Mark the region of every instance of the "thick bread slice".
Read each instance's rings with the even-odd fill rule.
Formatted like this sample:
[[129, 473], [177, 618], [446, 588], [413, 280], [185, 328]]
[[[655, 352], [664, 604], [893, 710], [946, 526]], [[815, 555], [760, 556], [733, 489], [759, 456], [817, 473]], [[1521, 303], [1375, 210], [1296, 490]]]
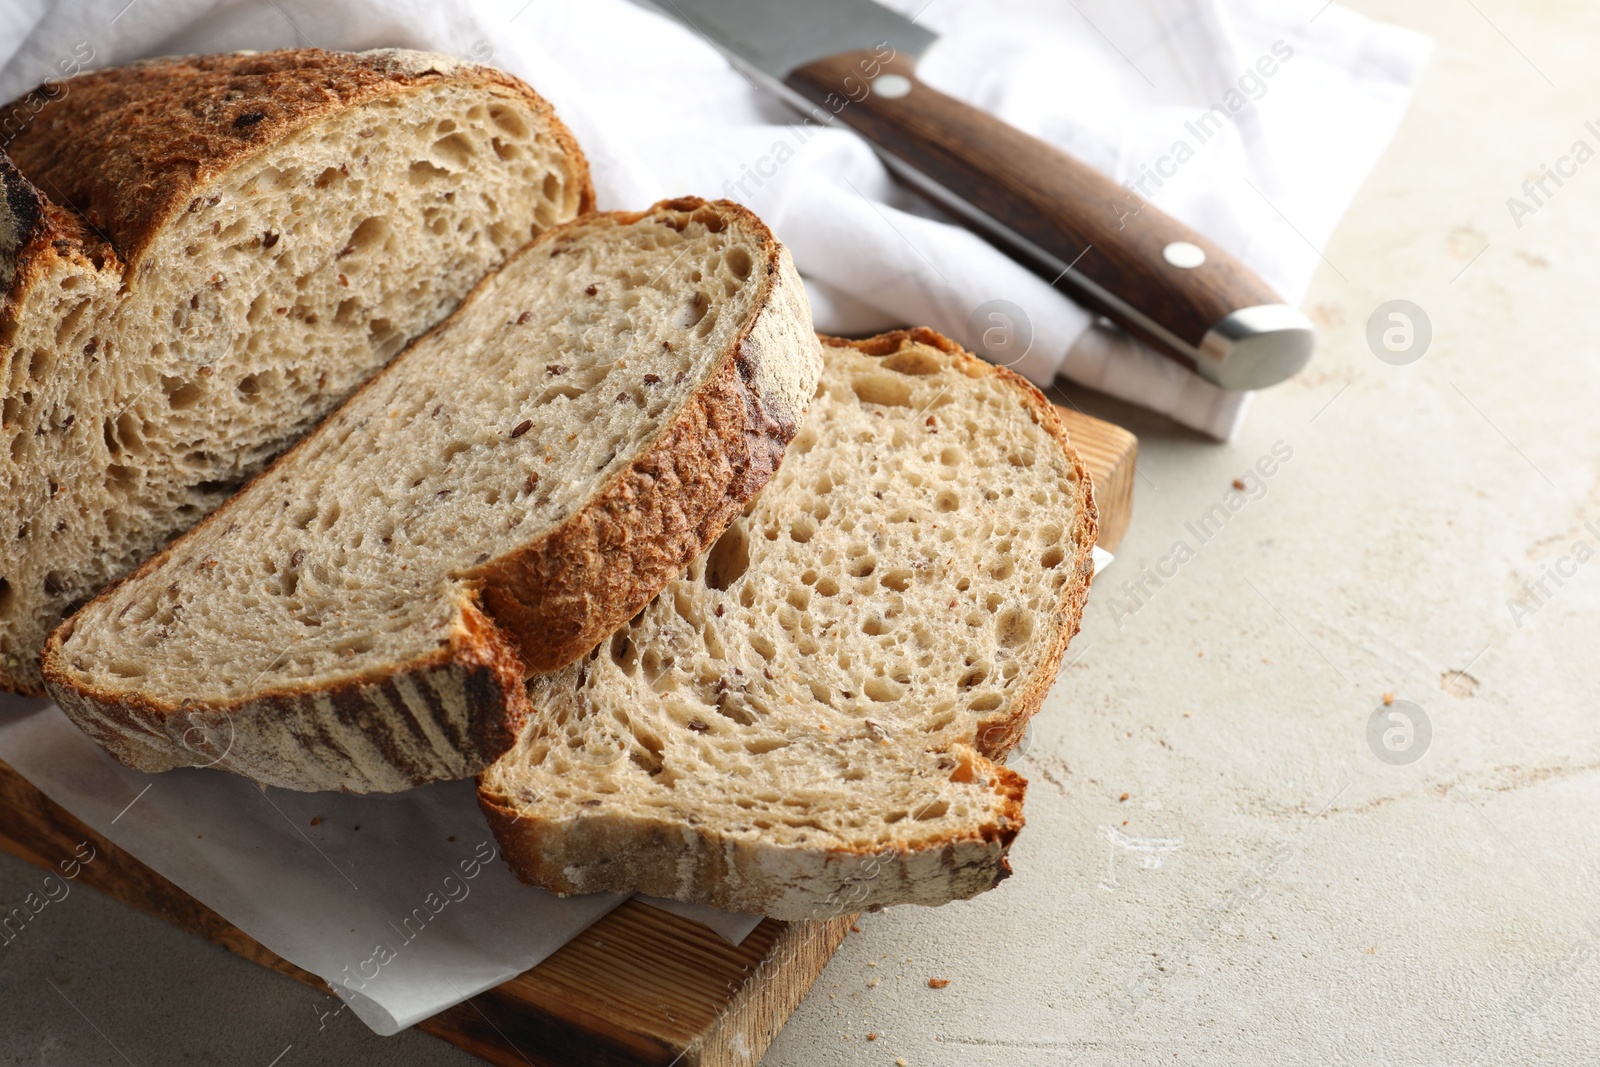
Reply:
[[720, 534], [776, 469], [814, 389], [821, 363], [804, 293], [787, 253], [753, 215], [734, 204], [682, 199], [639, 214], [592, 215], [545, 234], [484, 281], [447, 321], [412, 346], [330, 418], [206, 521], [58, 628], [43, 653], [46, 683], [69, 717], [127, 765], [146, 771], [212, 763], [287, 788], [386, 791], [477, 773], [510, 746], [525, 716], [525, 667], [556, 668], [587, 651], [635, 613]]
[[531, 237], [594, 206], [587, 163], [547, 103], [514, 77], [442, 56], [393, 50], [358, 53], [293, 51], [158, 60], [84, 75], [7, 113], [31, 122], [0, 151], [0, 479], [8, 524], [0, 534], [0, 687], [42, 693], [38, 656], [47, 633], [68, 611], [202, 517], [418, 335], [447, 315], [473, 285]]
[[802, 430], [773, 482], [715, 544], [629, 624], [576, 665], [530, 679], [531, 720], [515, 748], [479, 778], [479, 799], [507, 858], [523, 880], [565, 894], [628, 889], [791, 920], [899, 903], [936, 904], [986, 891], [1008, 873], [1006, 851], [1022, 823], [1023, 779], [995, 761], [1015, 743], [1052, 683], [1087, 596], [1097, 519], [1089, 479], [1048, 402], [1022, 378], [974, 358], [932, 331], [918, 330], [859, 342], [827, 341], [822, 382]]

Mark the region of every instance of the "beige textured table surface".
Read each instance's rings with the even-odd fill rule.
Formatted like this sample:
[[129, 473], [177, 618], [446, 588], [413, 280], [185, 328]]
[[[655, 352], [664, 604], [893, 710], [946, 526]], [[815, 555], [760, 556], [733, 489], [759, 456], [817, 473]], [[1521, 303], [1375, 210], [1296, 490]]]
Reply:
[[[1012, 880], [979, 900], [932, 911], [904, 909], [865, 918], [767, 1056], [766, 1065], [907, 1064], [1598, 1064], [1600, 1055], [1600, 558], [1578, 565], [1574, 543], [1600, 550], [1600, 159], [1586, 164], [1518, 228], [1505, 201], [1582, 139], [1600, 147], [1599, 10], [1576, 0], [1516, 5], [1507, 0], [1358, 1], [1356, 8], [1431, 33], [1439, 48], [1401, 134], [1334, 239], [1307, 305], [1326, 335], [1317, 364], [1295, 381], [1260, 396], [1239, 441], [1215, 446], [1130, 409], [1078, 398], [1142, 436], [1136, 517], [1019, 766], [1032, 782]], [[318, 1024], [327, 999], [85, 890], [74, 894], [0, 955], [0, 1064], [337, 1063], [460, 1066], [469, 1058], [423, 1034], [377, 1039], [346, 1013]], [[1433, 344], [1417, 363], [1394, 367], [1375, 358], [1364, 336], [1372, 310], [1397, 297], [1416, 302], [1432, 320]], [[1368, 742], [1368, 722], [1387, 692], [1422, 709], [1433, 731], [1419, 760], [1386, 763]], [[1277, 441], [1293, 453], [1203, 546], [1190, 530]], [[1139, 609], [1120, 587], [1182, 540], [1197, 550]], [[37, 880], [32, 868], [0, 856], [0, 901], [21, 897]], [[1557, 568], [1572, 574], [1536, 601], [1522, 590]]]

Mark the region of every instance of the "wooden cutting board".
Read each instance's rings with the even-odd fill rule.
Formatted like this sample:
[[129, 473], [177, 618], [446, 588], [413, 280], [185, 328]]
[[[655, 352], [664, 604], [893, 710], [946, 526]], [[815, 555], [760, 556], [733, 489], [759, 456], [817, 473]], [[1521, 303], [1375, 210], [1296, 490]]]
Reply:
[[[790, 923], [766, 919], [736, 948], [702, 925], [630, 899], [538, 966], [418, 1026], [499, 1067], [726, 1067], [756, 1063], [848, 933], [854, 918]], [[80, 881], [252, 960], [327, 992], [321, 979], [282, 959], [43, 796], [4, 762], [0, 762], [0, 849], [50, 870], [86, 839], [95, 846], [97, 861], [81, 868]], [[1058, 409], [1093, 478], [1100, 512], [1102, 547], [1113, 548], [1126, 529], [1131, 513], [1136, 439], [1125, 430], [1067, 409]]]

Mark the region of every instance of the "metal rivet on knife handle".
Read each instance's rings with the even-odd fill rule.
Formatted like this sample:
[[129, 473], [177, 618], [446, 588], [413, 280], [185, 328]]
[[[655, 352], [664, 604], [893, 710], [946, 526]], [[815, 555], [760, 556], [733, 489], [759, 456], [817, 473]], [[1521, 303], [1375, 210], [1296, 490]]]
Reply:
[[[738, 69], [818, 122], [842, 122], [871, 143], [895, 173], [1052, 283], [1177, 361], [1228, 388], [1258, 388], [1289, 377], [1309, 360], [1315, 337], [1309, 322], [1244, 265], [1216, 245], [1072, 156], [916, 80], [916, 63], [938, 41], [935, 33], [872, 0], [810, 0], [786, 3], [728, 0], [655, 0], [657, 7], [723, 51]], [[1142, 180], [1159, 184], [1170, 176], [1151, 171]]]
[[[876, 82], [898, 75], [916, 88], [892, 99], [870, 93], [841, 109], [834, 117], [871, 141], [898, 176], [948, 208], [996, 244], [1083, 303], [1219, 385], [1233, 389], [1260, 388], [1290, 377], [1310, 358], [1315, 336], [1309, 322], [1231, 254], [1069, 155], [915, 80], [914, 65], [899, 57], [886, 61]], [[785, 80], [790, 89], [812, 100], [838, 99], [846, 78], [856, 77], [872, 52], [836, 55], [799, 67]]]

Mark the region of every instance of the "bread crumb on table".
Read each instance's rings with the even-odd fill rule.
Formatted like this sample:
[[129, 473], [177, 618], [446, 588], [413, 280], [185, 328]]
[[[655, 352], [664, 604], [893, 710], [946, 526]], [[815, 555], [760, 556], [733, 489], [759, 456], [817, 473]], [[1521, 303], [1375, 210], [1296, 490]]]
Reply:
[[1392, 692], [1385, 692], [1382, 698], [1384, 706], [1389, 706], [1393, 704], [1395, 700], [1395, 694]]
[[874, 1032], [869, 1032], [866, 1036], [866, 1040], [870, 1042], [878, 1040], [878, 1035]]
[[946, 979], [929, 977], [927, 985], [933, 989], [942, 989], [950, 986], [950, 980]]

